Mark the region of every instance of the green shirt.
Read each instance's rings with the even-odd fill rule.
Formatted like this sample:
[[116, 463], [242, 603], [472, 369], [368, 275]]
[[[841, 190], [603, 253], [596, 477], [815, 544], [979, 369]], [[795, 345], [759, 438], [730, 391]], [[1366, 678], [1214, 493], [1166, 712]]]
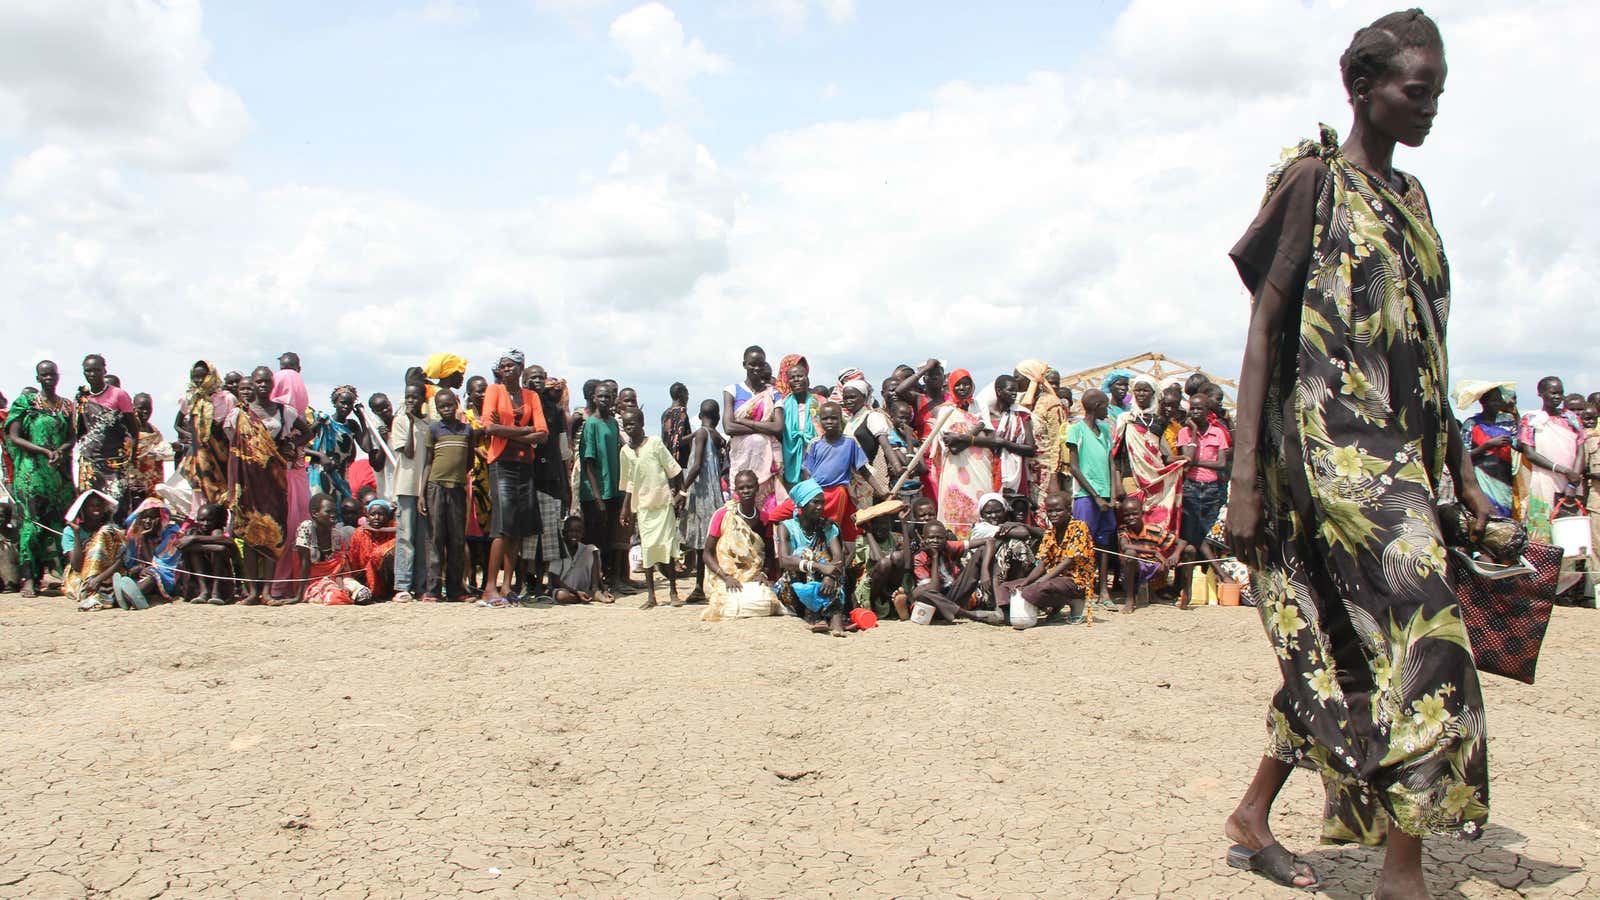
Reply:
[[[1109, 500], [1112, 496], [1111, 483], [1112, 474], [1111, 459], [1112, 435], [1109, 425], [1104, 419], [1097, 423], [1098, 429], [1091, 429], [1086, 419], [1071, 424], [1062, 435], [1063, 460], [1069, 444], [1077, 448], [1078, 469], [1099, 497]], [[1074, 479], [1074, 498], [1090, 496], [1086, 490]]]
[[[585, 417], [581, 433], [582, 459], [585, 465], [592, 465], [601, 500], [613, 500], [618, 494], [620, 457], [620, 429], [616, 418], [605, 419], [597, 414]], [[596, 498], [591, 490], [587, 473], [580, 475], [580, 501], [594, 501]]]

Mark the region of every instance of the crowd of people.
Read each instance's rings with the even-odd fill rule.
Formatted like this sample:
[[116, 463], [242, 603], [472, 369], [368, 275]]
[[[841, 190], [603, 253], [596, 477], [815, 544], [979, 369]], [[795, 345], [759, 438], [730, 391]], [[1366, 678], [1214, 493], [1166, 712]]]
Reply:
[[[467, 377], [467, 360], [439, 353], [406, 373], [398, 409], [386, 394], [336, 387], [324, 412], [312, 407], [295, 352], [244, 374], [197, 361], [168, 437], [154, 423], [151, 395], [127, 393], [97, 353], [82, 362], [83, 384], [66, 399], [56, 363], [44, 360], [6, 415], [5, 586], [31, 596], [54, 577], [84, 610], [146, 606], [151, 600], [255, 604], [475, 601], [494, 608], [529, 601], [606, 602], [643, 591], [645, 608], [705, 601], [707, 619], [792, 612], [820, 632], [849, 633], [864, 620], [909, 619], [920, 602], [940, 621], [972, 620], [1029, 627], [1042, 617], [1081, 622], [1094, 602], [1130, 613], [1150, 585], [1187, 607], [1192, 564], [1209, 566], [1220, 581], [1244, 584], [1249, 574], [1226, 550], [1223, 525], [1234, 438], [1222, 388], [1202, 373], [1166, 382], [1119, 369], [1077, 399], [1048, 364], [1031, 359], [981, 385], [970, 372], [934, 360], [898, 367], [876, 386], [854, 367], [816, 385], [805, 356], [786, 356], [774, 368], [762, 347], [744, 351], [742, 377], [692, 409], [686, 387], [675, 383], [653, 429], [636, 391], [609, 380], [588, 380], [573, 403], [567, 382], [508, 350], [486, 376]], [[1584, 399], [1550, 377], [1539, 383], [1540, 410], [1521, 416], [1511, 382], [1462, 381], [1454, 394], [1459, 408], [1482, 407], [1461, 425], [1479, 483], [1500, 514], [1524, 519], [1534, 537], [1549, 540], [1552, 513], [1600, 489], [1599, 393]]]
[[312, 406], [295, 352], [246, 373], [196, 361], [168, 436], [156, 425], [149, 393], [128, 394], [97, 353], [82, 360], [83, 383], [70, 398], [60, 392], [61, 368], [46, 359], [5, 415], [7, 587], [31, 596], [55, 581], [84, 611], [172, 602], [261, 604], [474, 601], [494, 608], [528, 601], [603, 602], [644, 591], [644, 607], [705, 601], [707, 619], [793, 613], [820, 633], [846, 634], [880, 618], [911, 619], [921, 604], [939, 621], [972, 620], [1029, 627], [1045, 616], [1081, 622], [1093, 600], [1111, 609], [1114, 583], [1131, 613], [1140, 586], [1169, 587], [1187, 602], [1183, 564], [1208, 559], [1225, 579], [1241, 580], [1215, 542], [1232, 443], [1222, 389], [1201, 374], [1160, 386], [1148, 377], [1117, 369], [1075, 403], [1056, 371], [1037, 359], [984, 382], [935, 360], [899, 367], [876, 386], [857, 368], [815, 385], [805, 356], [786, 356], [774, 368], [761, 346], [744, 351], [742, 377], [691, 410], [687, 388], [675, 383], [659, 416], [648, 421], [637, 391], [600, 378], [583, 383], [575, 403], [568, 385], [514, 350], [502, 354], [488, 376], [468, 376], [468, 361], [444, 352], [407, 371], [398, 406], [385, 394], [339, 385], [322, 412]]

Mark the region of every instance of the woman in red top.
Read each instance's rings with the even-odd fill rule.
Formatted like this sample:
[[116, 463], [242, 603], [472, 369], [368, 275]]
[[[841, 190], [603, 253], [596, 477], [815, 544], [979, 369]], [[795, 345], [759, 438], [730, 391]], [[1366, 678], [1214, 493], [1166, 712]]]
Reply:
[[512, 590], [523, 538], [538, 531], [538, 510], [534, 484], [535, 468], [535, 447], [547, 440], [548, 432], [538, 393], [523, 387], [524, 354], [516, 349], [503, 352], [494, 370], [498, 382], [488, 387], [483, 400], [482, 429], [488, 440], [487, 458], [494, 499], [489, 534], [492, 540], [485, 582], [484, 603], [503, 604]]

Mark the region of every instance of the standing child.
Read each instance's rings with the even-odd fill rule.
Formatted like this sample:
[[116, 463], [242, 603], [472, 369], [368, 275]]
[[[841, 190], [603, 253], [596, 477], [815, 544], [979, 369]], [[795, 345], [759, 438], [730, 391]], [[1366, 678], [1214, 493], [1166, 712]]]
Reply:
[[413, 590], [422, 590], [427, 580], [427, 548], [429, 544], [428, 521], [418, 508], [425, 486], [424, 473], [431, 436], [423, 408], [426, 398], [424, 386], [418, 383], [407, 384], [404, 396], [404, 411], [392, 420], [389, 444], [395, 453], [396, 463], [392, 486], [397, 498], [394, 586], [396, 603], [414, 601]]
[[459, 602], [467, 598], [463, 578], [466, 561], [466, 536], [468, 485], [475, 456], [475, 434], [473, 428], [459, 418], [460, 402], [450, 388], [440, 388], [432, 400], [439, 419], [429, 425], [429, 444], [423, 476], [425, 492], [418, 510], [428, 521], [432, 533], [423, 602], [437, 602], [442, 599]]
[[580, 503], [586, 527], [586, 539], [602, 552], [602, 567], [609, 581], [608, 588], [614, 594], [632, 594], [639, 588], [628, 576], [628, 532], [620, 525], [624, 501], [619, 495], [620, 431], [613, 407], [616, 395], [609, 382], [603, 381], [595, 387], [592, 409], [584, 418], [580, 437], [581, 457]]
[[676, 584], [677, 573], [672, 564], [676, 553], [678, 533], [675, 500], [681, 500], [683, 496], [674, 497], [683, 471], [658, 437], [646, 435], [643, 414], [635, 407], [622, 412], [621, 426], [628, 440], [621, 450], [619, 487], [625, 493], [623, 523], [636, 522], [641, 552], [641, 567], [646, 574], [647, 600], [640, 608], [647, 609], [657, 606], [652, 566], [668, 579], [672, 606], [683, 606]]
[[870, 469], [870, 461], [858, 442], [843, 432], [843, 412], [840, 404], [829, 401], [820, 406], [817, 419], [821, 432], [805, 450], [801, 461], [802, 477], [814, 480], [823, 490], [825, 515], [840, 527], [842, 541], [852, 545], [859, 533], [852, 517], [856, 509], [848, 489], [853, 476], [859, 473], [871, 486], [876, 498], [888, 494], [888, 486]]
[[[1116, 528], [1115, 505], [1120, 495], [1120, 486], [1112, 475], [1111, 452], [1113, 441], [1111, 428], [1106, 420], [1109, 400], [1103, 390], [1091, 389], [1083, 395], [1084, 418], [1071, 424], [1062, 435], [1067, 481], [1073, 490], [1072, 517], [1086, 525], [1098, 549], [1114, 549]], [[1108, 557], [1100, 553], [1098, 563], [1101, 604], [1109, 606]]]
[[687, 495], [681, 522], [682, 542], [696, 572], [696, 586], [687, 599], [691, 602], [704, 601], [706, 597], [704, 590], [706, 568], [704, 551], [712, 517], [724, 504], [722, 485], [723, 461], [729, 441], [716, 429], [721, 417], [721, 406], [716, 400], [708, 399], [701, 403], [698, 416], [700, 425], [687, 444], [687, 462], [684, 474], [684, 490]]
[[388, 456], [383, 447], [388, 445], [393, 429], [395, 415], [391, 399], [385, 393], [373, 393], [369, 397], [365, 411], [370, 413], [376, 421], [378, 427], [365, 429], [358, 437], [358, 444], [367, 455], [369, 463], [373, 471], [378, 496], [392, 502], [395, 496], [394, 487], [394, 467], [388, 464]]

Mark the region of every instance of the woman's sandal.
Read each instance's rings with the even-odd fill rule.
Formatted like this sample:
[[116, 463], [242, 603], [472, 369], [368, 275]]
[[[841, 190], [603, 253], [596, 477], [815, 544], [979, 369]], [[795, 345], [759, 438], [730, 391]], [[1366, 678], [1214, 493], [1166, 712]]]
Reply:
[[[1227, 852], [1227, 863], [1234, 868], [1259, 873], [1282, 886], [1294, 889], [1315, 892], [1321, 888], [1323, 882], [1312, 868], [1280, 843], [1275, 842], [1255, 851], [1242, 844], [1233, 844]], [[1314, 880], [1309, 884], [1295, 884], [1296, 875], [1308, 875]]]

